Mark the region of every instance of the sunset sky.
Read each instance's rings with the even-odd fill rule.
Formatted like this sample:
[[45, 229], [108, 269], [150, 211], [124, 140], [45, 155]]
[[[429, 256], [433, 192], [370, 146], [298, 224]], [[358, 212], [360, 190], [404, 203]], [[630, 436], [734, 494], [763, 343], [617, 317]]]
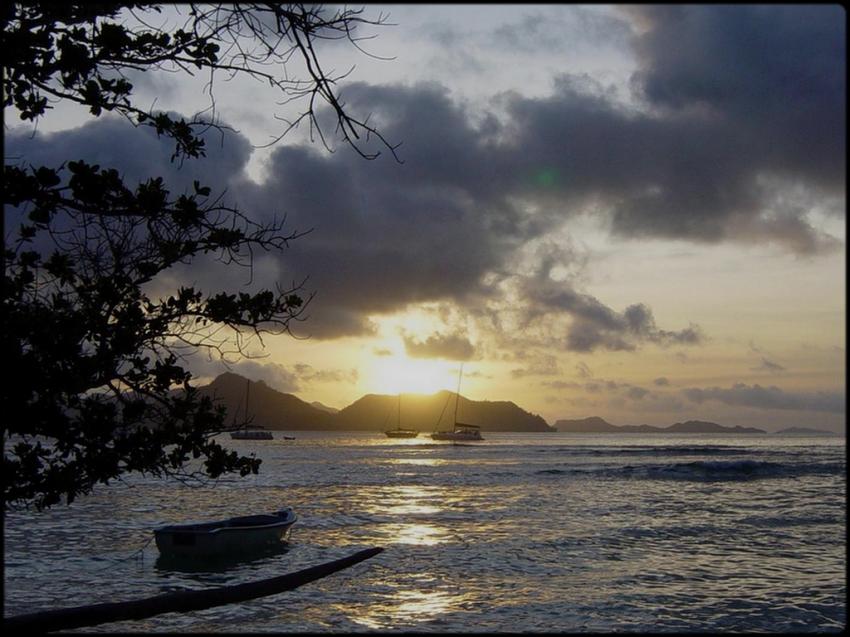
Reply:
[[[340, 143], [331, 154], [299, 128], [278, 144], [263, 149], [299, 105], [280, 106], [261, 83], [220, 77], [215, 85], [216, 115], [234, 131], [209, 134], [207, 158], [172, 165], [170, 143], [117, 117], [96, 118], [63, 104], [34, 126], [6, 117], [6, 154], [37, 164], [80, 158], [120, 167], [128, 180], [161, 175], [181, 189], [199, 178], [257, 220], [286, 215], [288, 228], [312, 231], [281, 254], [257, 255], [253, 273], [206, 263], [173, 270], [151, 293], [166, 293], [185, 283], [207, 290], [268, 287], [303, 280], [315, 296], [294, 338], [279, 335], [251, 345], [260, 358], [232, 363], [229, 369], [301, 398], [341, 409], [366, 393], [427, 392], [456, 388], [459, 363], [465, 362], [461, 394], [475, 400], [510, 400], [548, 420], [601, 416], [614, 424], [667, 425], [690, 418], [774, 430], [796, 425], [844, 431], [846, 367], [846, 13], [839, 6], [366, 5], [366, 16], [388, 15], [389, 24], [364, 31], [367, 56], [342, 43], [325, 44], [326, 68], [353, 72], [339, 85], [347, 107], [366, 116], [399, 148], [400, 164], [387, 152], [368, 162]], [[134, 76], [138, 103], [191, 116], [209, 105], [204, 78], [162, 73]], [[189, 364], [203, 383], [227, 368], [198, 355]], [[178, 6], [156, 19], [177, 23]]]

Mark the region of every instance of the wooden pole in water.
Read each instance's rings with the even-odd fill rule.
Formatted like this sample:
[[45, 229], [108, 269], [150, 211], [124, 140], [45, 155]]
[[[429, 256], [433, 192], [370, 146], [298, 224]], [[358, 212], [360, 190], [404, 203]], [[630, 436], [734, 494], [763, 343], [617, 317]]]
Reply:
[[278, 577], [252, 582], [203, 590], [175, 592], [133, 601], [97, 604], [14, 616], [3, 619], [3, 627], [36, 632], [48, 632], [60, 630], [68, 630], [111, 622], [142, 619], [170, 612], [187, 612], [259, 598], [291, 590], [349, 567], [376, 555], [384, 550], [381, 546], [361, 551], [347, 557]]

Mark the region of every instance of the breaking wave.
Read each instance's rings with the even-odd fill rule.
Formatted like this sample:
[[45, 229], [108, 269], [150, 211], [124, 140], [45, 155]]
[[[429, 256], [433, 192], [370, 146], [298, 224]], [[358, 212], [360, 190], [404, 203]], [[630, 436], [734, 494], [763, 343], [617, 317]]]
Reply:
[[672, 446], [636, 446], [616, 447], [612, 446], [598, 447], [560, 447], [542, 448], [535, 450], [539, 453], [557, 453], [561, 455], [600, 456], [622, 457], [629, 456], [668, 456], [691, 455], [757, 455], [767, 453], [763, 450], [732, 446], [697, 445], [692, 447]]
[[844, 466], [837, 463], [783, 463], [749, 460], [738, 460], [734, 461], [698, 461], [686, 463], [676, 463], [672, 465], [646, 467], [647, 478], [698, 480], [747, 480], [751, 479], [793, 477], [803, 475], [834, 475], [843, 470]]
[[704, 460], [666, 464], [627, 465], [623, 467], [582, 469], [578, 468], [567, 469], [549, 468], [536, 471], [537, 475], [596, 475], [600, 477], [660, 480], [728, 481], [794, 477], [808, 475], [837, 475], [845, 472], [846, 467], [844, 463], [833, 462], [817, 463], [782, 463], [745, 459], [747, 460], [709, 461]]

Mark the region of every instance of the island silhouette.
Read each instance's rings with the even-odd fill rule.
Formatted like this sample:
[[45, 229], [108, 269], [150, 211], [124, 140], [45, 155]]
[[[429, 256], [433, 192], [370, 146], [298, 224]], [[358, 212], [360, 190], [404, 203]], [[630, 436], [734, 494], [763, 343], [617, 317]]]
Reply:
[[[262, 381], [253, 381], [231, 371], [218, 376], [209, 384], [199, 388], [200, 394], [209, 396], [227, 408], [228, 414], [245, 414], [245, 395], [250, 394], [248, 410], [252, 425], [271, 430], [381, 431], [394, 424], [398, 408], [398, 395], [368, 394], [341, 409], [335, 409], [316, 401], [309, 403], [292, 394], [275, 390]], [[526, 411], [511, 401], [475, 401], [460, 395], [458, 408], [459, 418], [491, 432], [537, 432], [647, 434], [666, 433], [677, 434], [700, 433], [735, 434], [765, 434], [769, 432], [755, 427], [727, 426], [701, 420], [689, 420], [664, 427], [648, 425], [614, 425], [597, 416], [580, 419], [559, 419], [551, 426], [539, 415]], [[429, 395], [402, 393], [401, 422], [403, 427], [425, 432], [434, 431], [438, 423], [443, 426], [452, 424], [455, 393], [444, 390]], [[794, 427], [774, 433], [806, 435], [830, 434], [831, 432], [799, 427]]]

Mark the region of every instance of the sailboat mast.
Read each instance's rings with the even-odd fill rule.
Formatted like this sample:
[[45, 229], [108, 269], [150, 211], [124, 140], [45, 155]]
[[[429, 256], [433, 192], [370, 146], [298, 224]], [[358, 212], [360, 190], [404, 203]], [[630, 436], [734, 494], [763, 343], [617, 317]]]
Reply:
[[457, 416], [459, 401], [460, 393], [460, 388], [462, 375], [463, 363], [461, 363], [459, 374], [458, 384], [456, 396], [456, 403], [454, 415], [454, 420], [455, 426], [457, 423]]

